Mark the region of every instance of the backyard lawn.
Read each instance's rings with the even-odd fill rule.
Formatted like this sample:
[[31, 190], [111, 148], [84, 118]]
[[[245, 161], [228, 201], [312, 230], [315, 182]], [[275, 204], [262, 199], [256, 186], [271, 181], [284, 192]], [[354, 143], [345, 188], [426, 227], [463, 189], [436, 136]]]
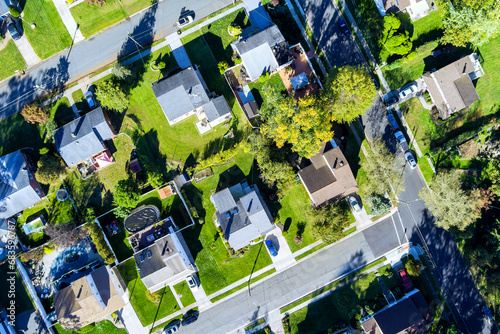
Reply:
[[58, 334], [73, 334], [71, 333], [82, 334], [84, 333], [89, 334], [100, 334], [104, 333], [109, 334], [125, 334], [128, 332], [124, 329], [119, 329], [114, 326], [109, 320], [105, 320], [92, 324], [88, 325], [77, 331], [68, 330], [64, 330], [60, 324], [57, 324], [53, 327]]
[[[22, 22], [24, 31], [29, 41], [35, 52], [41, 59], [45, 59], [69, 47], [72, 43], [72, 37], [66, 28], [56, 9], [52, 1], [38, 0], [20, 0], [19, 6], [23, 9], [24, 16]], [[35, 23], [37, 28], [33, 29], [30, 28], [31, 23]]]
[[75, 6], [70, 8], [71, 14], [79, 26], [82, 33], [85, 37], [89, 37], [104, 29], [147, 7], [156, 2], [149, 0], [109, 0], [102, 7], [96, 6], [91, 6], [85, 2], [82, 2]]
[[195, 303], [195, 299], [186, 281], [183, 281], [174, 286], [175, 294], [176, 292], [179, 296], [183, 307], [186, 307], [194, 303]]
[[156, 320], [163, 318], [180, 309], [171, 290], [168, 286], [158, 291], [159, 294], [164, 294], [159, 305], [148, 300], [145, 296], [147, 290], [140, 278], [137, 269], [136, 264], [134, 259], [131, 259], [119, 265], [118, 268], [121, 275], [126, 284], [130, 294], [130, 301], [143, 326], [151, 324]]
[[15, 74], [15, 72], [24, 69], [25, 65], [24, 59], [18, 49], [13, 40], [9, 40], [4, 48], [0, 52], [0, 59], [2, 59], [2, 66], [0, 66], [0, 81], [11, 76]]

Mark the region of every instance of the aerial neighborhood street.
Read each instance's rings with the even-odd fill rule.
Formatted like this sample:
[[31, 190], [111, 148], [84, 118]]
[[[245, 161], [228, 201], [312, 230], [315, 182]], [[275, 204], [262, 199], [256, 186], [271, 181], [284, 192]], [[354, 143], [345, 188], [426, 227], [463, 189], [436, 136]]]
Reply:
[[182, 334], [409, 333], [498, 333], [500, 282], [500, 122], [500, 57], [500, 0], [404, 1], [370, 0], [156, 0], [0, 0], [0, 333]]

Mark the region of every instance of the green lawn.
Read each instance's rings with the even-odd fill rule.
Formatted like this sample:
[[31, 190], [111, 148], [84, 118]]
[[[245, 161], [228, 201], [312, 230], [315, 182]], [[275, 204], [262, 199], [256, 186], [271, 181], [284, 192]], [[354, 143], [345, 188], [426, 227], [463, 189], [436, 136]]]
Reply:
[[84, 2], [70, 8], [71, 14], [79, 26], [82, 33], [85, 37], [89, 37], [104, 29], [147, 7], [151, 5], [154, 1], [150, 0], [109, 0], [102, 7], [96, 6], [91, 6]]
[[[246, 282], [236, 287], [217, 296], [209, 300], [213, 303], [226, 297], [242, 289], [247, 288], [248, 288], [249, 283], [247, 282]], [[255, 277], [250, 278], [250, 287], [252, 287], [252, 284], [276, 272], [276, 268], [272, 268], [272, 269], [265, 272]]]
[[186, 281], [183, 281], [174, 286], [175, 294], [176, 292], [179, 296], [183, 307], [186, 307], [194, 303], [195, 303], [195, 299]]
[[405, 29], [409, 31], [414, 47], [417, 47], [427, 42], [436, 40], [443, 36], [443, 20], [445, 12], [443, 8], [432, 12], [428, 15], [412, 23], [408, 13], [404, 13], [400, 12], [398, 15], [402, 22]]
[[[56, 9], [52, 1], [38, 0], [21, 0], [19, 5], [23, 10], [24, 15], [22, 23], [23, 25], [23, 30], [35, 52], [41, 59], [47, 58], [69, 47], [72, 43], [72, 37], [66, 28]], [[31, 29], [30, 24], [34, 22], [37, 28]]]
[[119, 271], [126, 284], [130, 294], [130, 301], [143, 326], [149, 325], [157, 319], [161, 319], [180, 309], [172, 292], [168, 286], [158, 291], [163, 296], [160, 304], [156, 304], [148, 300], [145, 295], [147, 289], [139, 277], [135, 261], [134, 259], [131, 259], [118, 266]]
[[2, 66], [0, 66], [0, 81], [9, 77], [13, 75], [18, 71], [24, 69], [25, 65], [24, 59], [18, 49], [13, 40], [9, 40], [4, 48], [0, 52], [0, 59], [2, 59]]
[[84, 95], [81, 89], [79, 89], [74, 92], [73, 91], [72, 97], [76, 105], [78, 110], [84, 113], [85, 113], [91, 110], [90, 109], [84, 97]]
[[[20, 315], [22, 313], [26, 311], [33, 310], [33, 305], [30, 298], [25, 288], [21, 278], [16, 271], [15, 286], [15, 302], [16, 310], [15, 308], [16, 315]], [[0, 284], [0, 305], [7, 307], [10, 303], [12, 299], [8, 297], [9, 287], [9, 283], [6, 279], [11, 277], [8, 263], [0, 264], [0, 277], [2, 277]]]
[[111, 321], [107, 320], [103, 320], [93, 324], [88, 325], [77, 331], [68, 330], [64, 330], [59, 323], [53, 327], [58, 334], [69, 334], [73, 333], [82, 334], [84, 333], [89, 334], [104, 334], [102, 333], [111, 334], [125, 334], [128, 332], [124, 329], [119, 329], [115, 327]]
[[226, 164], [212, 167], [215, 175], [199, 183], [194, 183], [184, 187], [187, 196], [197, 209], [200, 217], [204, 217], [205, 221], [203, 225], [197, 224], [191, 229], [182, 232], [199, 269], [199, 276], [205, 292], [209, 295], [249, 275], [254, 271], [264, 268], [272, 263], [263, 243], [248, 247], [248, 251], [241, 257], [231, 258], [218, 234], [212, 219], [216, 209], [210, 201], [211, 192], [215, 189], [233, 185], [241, 181], [246, 177], [249, 184], [254, 184], [258, 179], [251, 171], [253, 163], [253, 155], [244, 153], [239, 153]]
[[390, 290], [400, 286], [400, 282], [396, 272], [392, 267], [390, 263], [378, 269], [378, 272], [385, 286]]
[[290, 315], [290, 321], [291, 333], [313, 333], [322, 332], [334, 328], [339, 329], [350, 323], [350, 319], [354, 317], [357, 312], [357, 307], [365, 305], [369, 303], [377, 303], [377, 307], [384, 306], [385, 300], [382, 295], [382, 289], [374, 273], [370, 273], [348, 285], [340, 288], [327, 296]]

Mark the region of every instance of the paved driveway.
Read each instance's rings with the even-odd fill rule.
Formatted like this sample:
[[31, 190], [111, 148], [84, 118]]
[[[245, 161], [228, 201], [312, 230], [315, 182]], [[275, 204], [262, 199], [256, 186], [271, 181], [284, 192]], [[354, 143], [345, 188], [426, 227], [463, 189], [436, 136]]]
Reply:
[[331, 66], [359, 65], [363, 64], [362, 57], [351, 36], [347, 38], [340, 30], [338, 26], [338, 22], [341, 17], [339, 12], [335, 7], [332, 1], [328, 0], [298, 0], [306, 15], [307, 22], [312, 31], [315, 38], [318, 42]]

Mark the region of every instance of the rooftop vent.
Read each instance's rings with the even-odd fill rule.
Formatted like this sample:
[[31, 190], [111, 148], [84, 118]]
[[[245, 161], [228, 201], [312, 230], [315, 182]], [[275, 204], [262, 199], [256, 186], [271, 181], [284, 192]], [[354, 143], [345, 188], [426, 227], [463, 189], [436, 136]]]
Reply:
[[344, 162], [342, 160], [339, 164], [341, 167], [344, 166]]
[[238, 214], [238, 210], [236, 207], [233, 212], [235, 215]]
[[71, 135], [73, 138], [76, 137], [76, 133], [77, 132], [73, 131], [72, 130]]
[[150, 251], [148, 251], [147, 254], [148, 259], [151, 258], [152, 255]]

